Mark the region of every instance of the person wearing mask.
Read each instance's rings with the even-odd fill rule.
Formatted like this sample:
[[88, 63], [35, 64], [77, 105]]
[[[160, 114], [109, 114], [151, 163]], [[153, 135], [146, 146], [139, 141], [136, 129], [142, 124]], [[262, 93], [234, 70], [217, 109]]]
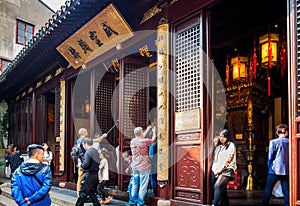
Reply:
[[268, 161], [268, 174], [264, 194], [263, 200], [261, 206], [265, 206], [268, 205], [270, 198], [272, 194], [272, 191], [277, 181], [280, 180], [281, 182], [282, 192], [284, 196], [284, 206], [289, 206], [289, 175], [288, 177], [289, 171], [289, 147], [288, 130], [288, 126], [285, 124], [280, 124], [276, 126], [276, 133], [278, 136], [278, 138], [271, 140], [269, 144]]
[[214, 151], [213, 161], [212, 166], [212, 171], [216, 179], [214, 185], [213, 184], [214, 190], [214, 195], [213, 206], [229, 206], [229, 199], [227, 193], [227, 182], [234, 180], [234, 173], [237, 167], [236, 164], [236, 148], [232, 137], [227, 129], [220, 132], [220, 137], [217, 145]]
[[100, 206], [100, 202], [99, 204], [95, 191], [95, 190], [98, 184], [98, 174], [100, 159], [98, 151], [93, 147], [93, 139], [87, 137], [83, 139], [82, 143], [84, 147], [85, 151], [83, 161], [80, 166], [81, 167], [83, 171], [83, 175], [81, 183], [81, 187], [79, 193], [79, 197], [78, 197], [76, 202], [76, 206], [83, 206], [85, 201], [89, 195], [89, 197], [90, 197], [94, 206]]
[[153, 144], [156, 140], [156, 135], [155, 128], [153, 128], [154, 132], [153, 133], [152, 139], [144, 138], [149, 132], [152, 126], [148, 126], [145, 131], [140, 127], [135, 127], [134, 132], [135, 138], [132, 139], [130, 144], [132, 155], [132, 161], [131, 165], [132, 169], [132, 178], [133, 182], [132, 187], [132, 195], [133, 203], [137, 205], [137, 206], [141, 206], [145, 204], [144, 198], [145, 198], [147, 191], [149, 181], [149, 177], [151, 170], [151, 161], [149, 157], [148, 147]]
[[21, 164], [15, 171], [13, 174], [11, 182], [11, 194], [17, 204], [21, 206], [25, 206], [29, 205], [34, 206], [48, 206], [52, 203], [49, 196], [49, 192], [51, 188], [52, 174], [49, 166], [42, 163], [44, 160], [44, 150], [43, 146], [35, 144], [30, 144], [27, 149], [29, 159]]

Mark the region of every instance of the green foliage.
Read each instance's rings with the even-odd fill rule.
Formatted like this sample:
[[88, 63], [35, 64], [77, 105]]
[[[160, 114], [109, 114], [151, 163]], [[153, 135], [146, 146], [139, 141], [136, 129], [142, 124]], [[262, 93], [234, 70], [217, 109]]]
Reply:
[[4, 140], [8, 138], [8, 134], [9, 118], [8, 107], [6, 102], [4, 101], [3, 100], [0, 104], [0, 148], [5, 148], [4, 141]]

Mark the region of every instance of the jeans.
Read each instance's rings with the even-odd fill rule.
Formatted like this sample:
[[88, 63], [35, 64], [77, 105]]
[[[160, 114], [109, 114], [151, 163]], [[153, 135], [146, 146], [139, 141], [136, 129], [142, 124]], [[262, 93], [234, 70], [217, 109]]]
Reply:
[[261, 206], [265, 206], [268, 205], [270, 198], [272, 194], [273, 188], [278, 180], [281, 180], [281, 184], [282, 190], [284, 197], [284, 206], [288, 206], [289, 204], [289, 191], [288, 193], [289, 187], [289, 180], [288, 175], [282, 175], [268, 174], [267, 180], [264, 193], [264, 197]]
[[132, 191], [133, 181], [133, 177], [132, 175], [128, 185], [129, 200], [128, 204], [134, 205], [135, 203], [134, 199], [133, 201]]
[[150, 170], [133, 170], [132, 177], [132, 182], [133, 182], [131, 191], [132, 193], [132, 204], [137, 204], [137, 206], [141, 206], [145, 204], [144, 199], [146, 195], [149, 181]]

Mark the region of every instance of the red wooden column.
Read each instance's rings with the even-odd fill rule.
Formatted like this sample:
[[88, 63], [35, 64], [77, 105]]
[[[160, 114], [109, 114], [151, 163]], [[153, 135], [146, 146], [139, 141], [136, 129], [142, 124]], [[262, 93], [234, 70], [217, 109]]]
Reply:
[[300, 2], [295, 0], [288, 0], [288, 21], [287, 28], [288, 62], [288, 77], [289, 85], [288, 83], [289, 99], [289, 118], [290, 128], [289, 132], [290, 144], [290, 153], [289, 157], [290, 165], [289, 164], [290, 172], [289, 176], [290, 178], [289, 184], [290, 198], [290, 206], [300, 205], [300, 200], [299, 189], [300, 185], [299, 181], [300, 163], [300, 109], [299, 93], [300, 79], [298, 75], [300, 71], [299, 67], [299, 63], [300, 58], [297, 51], [297, 46], [300, 42], [299, 31], [300, 26], [298, 14], [300, 10]]

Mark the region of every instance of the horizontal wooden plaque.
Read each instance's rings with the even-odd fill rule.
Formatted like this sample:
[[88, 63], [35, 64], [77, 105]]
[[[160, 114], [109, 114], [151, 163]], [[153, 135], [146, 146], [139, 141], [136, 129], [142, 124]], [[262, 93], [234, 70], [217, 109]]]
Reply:
[[175, 131], [179, 131], [190, 130], [200, 129], [200, 108], [195, 109], [181, 112], [176, 112], [175, 115]]
[[115, 46], [120, 43], [125, 41], [133, 36], [132, 30], [113, 4], [110, 4], [98, 14], [72, 35], [69, 38], [56, 48], [69, 63], [76, 69], [80, 67], [89, 59], [91, 59], [91, 55], [94, 56], [99, 56]]

